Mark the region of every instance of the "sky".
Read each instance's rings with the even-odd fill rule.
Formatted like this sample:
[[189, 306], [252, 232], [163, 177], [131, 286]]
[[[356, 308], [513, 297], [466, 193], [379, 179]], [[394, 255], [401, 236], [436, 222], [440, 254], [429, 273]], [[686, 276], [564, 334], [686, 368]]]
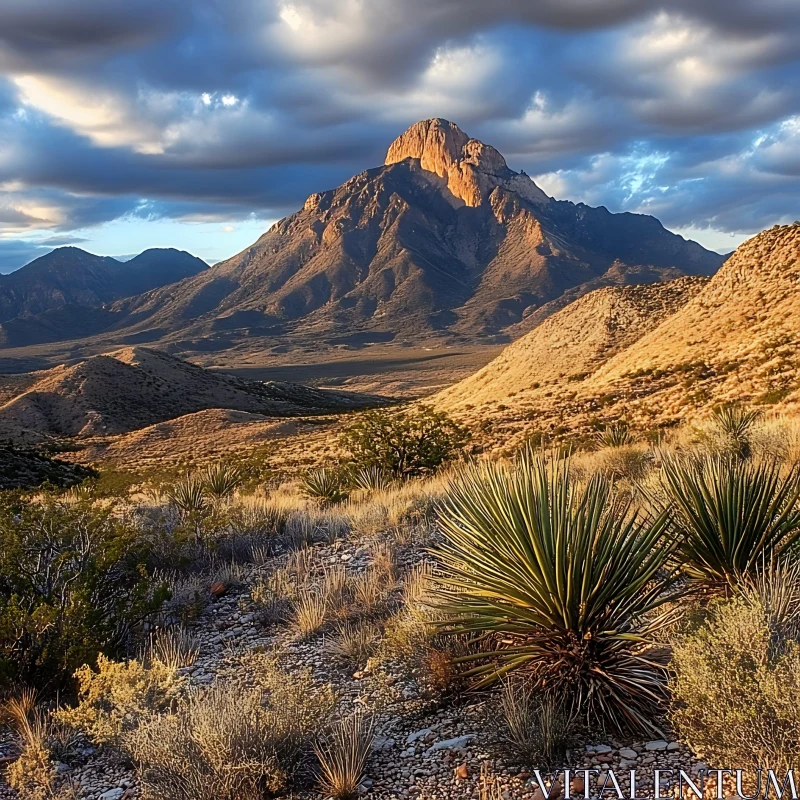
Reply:
[[550, 196], [626, 211], [654, 214], [669, 228], [725, 253], [762, 228], [800, 218], [800, 2], [796, 0], [221, 0], [2, 0], [0, 7], [0, 273], [10, 271], [57, 246], [73, 244], [101, 255], [128, 256], [152, 246], [175, 246], [215, 263], [243, 249], [279, 218], [297, 209], [310, 193], [334, 187], [364, 169], [381, 164], [388, 144], [415, 120], [438, 116], [454, 121], [469, 134], [497, 147], [514, 170], [524, 169]]

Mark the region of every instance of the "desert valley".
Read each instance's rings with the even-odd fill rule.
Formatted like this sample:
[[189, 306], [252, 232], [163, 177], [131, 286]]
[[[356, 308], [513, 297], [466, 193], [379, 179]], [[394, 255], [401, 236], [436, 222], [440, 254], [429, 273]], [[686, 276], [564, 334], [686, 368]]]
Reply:
[[180, 250], [152, 249], [124, 263], [67, 246], [0, 277], [0, 681], [6, 699], [0, 745], [0, 797], [24, 800], [253, 800], [276, 796], [503, 800], [631, 796], [632, 769], [649, 797], [657, 770], [672, 771], [671, 798], [688, 781], [705, 797], [737, 797], [736, 772], [716, 777], [715, 769], [736, 767], [752, 794], [757, 767], [782, 776], [799, 764], [800, 473], [800, 222], [769, 227], [724, 256], [667, 230], [656, 218], [552, 198], [490, 146], [442, 118], [416, 122], [389, 145], [384, 163], [312, 196], [243, 251], [212, 266]]

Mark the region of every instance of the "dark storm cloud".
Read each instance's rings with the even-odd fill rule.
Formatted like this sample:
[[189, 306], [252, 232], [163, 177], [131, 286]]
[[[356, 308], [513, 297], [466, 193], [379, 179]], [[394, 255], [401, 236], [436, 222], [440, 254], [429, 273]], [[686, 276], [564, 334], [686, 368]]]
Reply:
[[800, 4], [793, 0], [662, 0], [372, 0], [368, 3], [328, 0], [5, 0], [0, 6], [0, 240], [38, 229], [67, 232], [125, 216], [228, 220], [290, 212], [311, 192], [334, 186], [356, 172], [381, 162], [387, 143], [408, 124], [427, 116], [446, 116], [499, 148], [513, 166], [541, 176], [546, 189], [613, 208], [651, 211], [672, 225], [748, 231], [781, 218], [800, 200], [800, 133]]

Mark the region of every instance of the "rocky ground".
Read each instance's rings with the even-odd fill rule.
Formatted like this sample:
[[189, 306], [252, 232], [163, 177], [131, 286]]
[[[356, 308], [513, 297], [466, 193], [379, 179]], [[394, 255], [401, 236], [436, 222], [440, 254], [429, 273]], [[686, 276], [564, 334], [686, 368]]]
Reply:
[[[336, 664], [325, 649], [325, 634], [302, 642], [286, 625], [265, 626], [250, 597], [250, 585], [271, 566], [254, 567], [242, 585], [213, 600], [190, 628], [201, 644], [197, 663], [183, 670], [191, 684], [208, 685], [216, 681], [235, 682], [244, 688], [256, 683], [248, 662], [255, 654], [272, 653], [288, 673], [310, 668], [316, 682], [335, 685], [342, 705], [369, 709], [377, 714], [377, 732], [362, 794], [382, 800], [416, 798], [428, 800], [542, 798], [534, 776], [520, 765], [499, 755], [489, 721], [496, 708], [496, 699], [479, 693], [430, 698], [403, 670], [388, 663], [357, 670]], [[572, 797], [595, 797], [595, 780], [603, 782], [609, 770], [614, 770], [628, 798], [629, 782], [621, 780], [634, 768], [645, 796], [653, 786], [653, 769], [682, 769], [695, 776], [703, 764], [679, 743], [667, 740], [636, 741], [600, 736], [573, 749], [567, 760], [572, 770], [593, 769], [590, 794], [585, 794], [580, 781], [573, 783]], [[114, 756], [87, 746], [82, 755], [82, 766], [72, 766], [70, 776], [83, 800], [124, 800], [138, 796], [134, 770]], [[317, 563], [324, 565], [345, 564], [348, 573], [356, 574], [366, 569], [372, 556], [369, 545], [339, 539], [332, 544], [314, 544]], [[420, 559], [419, 548], [400, 547], [398, 559], [401, 571]], [[0, 742], [0, 757], [11, 754], [11, 742]], [[0, 800], [15, 797], [11, 790], [0, 785]]]

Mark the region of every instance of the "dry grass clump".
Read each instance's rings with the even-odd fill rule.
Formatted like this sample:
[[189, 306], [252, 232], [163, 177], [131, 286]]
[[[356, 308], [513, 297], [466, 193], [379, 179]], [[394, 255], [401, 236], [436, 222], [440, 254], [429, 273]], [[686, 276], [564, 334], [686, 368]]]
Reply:
[[287, 676], [270, 663], [260, 663], [257, 674], [265, 690], [243, 690], [236, 686], [218, 685], [203, 692], [192, 692], [174, 712], [152, 716], [124, 736], [125, 747], [137, 763], [140, 783], [146, 800], [261, 800], [268, 795], [284, 792], [300, 780], [310, 777], [314, 743], [319, 733], [327, 729], [335, 704], [335, 697], [329, 686], [315, 687], [309, 673]]
[[68, 800], [72, 795], [70, 786], [63, 781], [59, 782], [56, 761], [61, 761], [73, 754], [76, 744], [75, 732], [37, 703], [35, 692], [26, 690], [2, 704], [2, 718], [11, 726], [20, 755], [9, 767], [6, 776], [9, 786], [16, 790], [20, 800]]
[[328, 605], [327, 597], [321, 591], [313, 589], [302, 589], [293, 605], [293, 611], [292, 624], [297, 634], [302, 638], [310, 638], [319, 633], [325, 625], [327, 619]]
[[97, 744], [118, 743], [122, 734], [134, 728], [143, 720], [153, 714], [168, 709], [178, 696], [183, 686], [183, 680], [172, 668], [155, 659], [148, 668], [139, 661], [114, 662], [101, 655], [98, 659], [97, 672], [86, 666], [79, 669], [75, 674], [79, 687], [79, 704], [74, 708], [60, 709], [55, 715], [57, 719], [82, 731]]
[[170, 670], [176, 671], [185, 667], [192, 666], [198, 659], [200, 643], [183, 625], [174, 625], [167, 628], [162, 628], [151, 634], [142, 660], [145, 665], [150, 665], [154, 662], [158, 662]]
[[552, 769], [564, 766], [567, 750], [574, 738], [575, 719], [554, 696], [542, 696], [531, 681], [505, 681], [501, 692], [500, 705], [501, 715], [499, 734], [506, 748], [527, 766]]
[[377, 650], [380, 634], [378, 627], [370, 623], [355, 623], [346, 622], [337, 627], [335, 633], [328, 638], [325, 644], [325, 650], [333, 659], [343, 662], [352, 667], [362, 667]]
[[800, 591], [795, 568], [792, 574], [783, 573], [777, 587], [780, 594], [791, 602], [775, 606], [775, 593], [762, 593], [755, 583], [744, 598], [739, 597], [714, 604], [704, 624], [676, 645], [672, 662], [675, 677], [671, 687], [674, 699], [670, 717], [678, 733], [701, 757], [712, 763], [726, 763], [753, 769], [767, 765], [778, 774], [800, 767], [800, 719], [797, 714], [800, 703], [800, 641], [797, 634]]
[[337, 800], [344, 800], [356, 796], [364, 774], [365, 767], [370, 754], [375, 732], [375, 719], [362, 713], [356, 713], [336, 723], [328, 735], [323, 741], [314, 747], [320, 763], [320, 786], [324, 794]]

